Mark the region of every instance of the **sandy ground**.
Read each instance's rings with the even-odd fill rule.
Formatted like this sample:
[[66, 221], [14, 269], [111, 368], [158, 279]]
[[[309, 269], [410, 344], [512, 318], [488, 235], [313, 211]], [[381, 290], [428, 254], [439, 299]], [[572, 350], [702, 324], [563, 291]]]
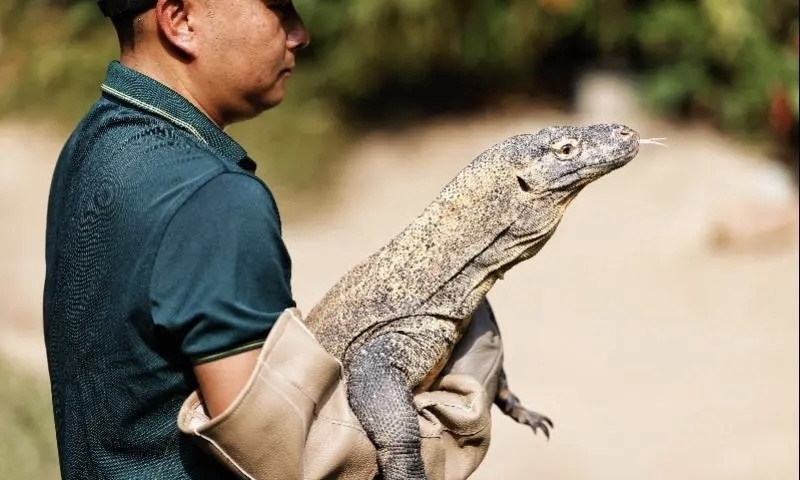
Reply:
[[[557, 234], [536, 258], [515, 268], [490, 293], [505, 338], [507, 370], [514, 390], [531, 407], [550, 416], [557, 423], [550, 442], [496, 412], [491, 450], [474, 479], [631, 479], [787, 480], [798, 477], [798, 252], [795, 227], [790, 239], [733, 252], [716, 249], [708, 240], [713, 221], [743, 198], [770, 196], [769, 172], [759, 158], [704, 127], [664, 125], [629, 110], [615, 110], [615, 117], [636, 127], [645, 136], [668, 136], [670, 148], [643, 148], [636, 161], [586, 189], [572, 204]], [[330, 215], [311, 222], [285, 225], [285, 236], [294, 260], [294, 289], [301, 308], [307, 310], [341, 274], [400, 230], [465, 163], [494, 141], [559, 122], [582, 123], [595, 119], [591, 111], [609, 112], [602, 104], [578, 117], [538, 110], [438, 122], [401, 134], [371, 135], [357, 148], [340, 185], [341, 200]], [[1, 230], [0, 351], [24, 367], [43, 373], [44, 361], [40, 329], [44, 215], [50, 172], [62, 140], [41, 128], [0, 123], [0, 211], [5, 227]]]

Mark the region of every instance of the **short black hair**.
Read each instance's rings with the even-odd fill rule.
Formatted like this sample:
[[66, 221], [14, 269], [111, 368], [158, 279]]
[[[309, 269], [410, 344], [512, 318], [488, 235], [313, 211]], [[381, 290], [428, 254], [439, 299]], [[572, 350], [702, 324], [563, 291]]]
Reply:
[[125, 49], [133, 47], [136, 40], [137, 29], [137, 24], [140, 14], [155, 6], [157, 0], [98, 0], [97, 3], [103, 15], [109, 17], [116, 31], [121, 48]]
[[112, 18], [123, 13], [130, 12], [141, 12], [153, 7], [157, 2], [157, 0], [97, 0], [97, 4], [104, 16]]
[[127, 13], [117, 15], [111, 18], [111, 21], [116, 31], [120, 46], [123, 48], [129, 48], [133, 47], [135, 40], [134, 15]]

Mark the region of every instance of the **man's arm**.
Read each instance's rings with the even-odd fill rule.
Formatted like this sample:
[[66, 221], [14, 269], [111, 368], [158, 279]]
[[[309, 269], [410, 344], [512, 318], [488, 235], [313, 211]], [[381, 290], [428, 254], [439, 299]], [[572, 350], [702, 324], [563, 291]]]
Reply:
[[200, 394], [208, 414], [212, 419], [224, 411], [236, 398], [246, 384], [255, 369], [256, 363], [260, 350], [256, 349], [248, 351], [218, 360], [196, 365], [193, 369], [199, 385]]
[[174, 215], [163, 236], [153, 270], [151, 285], [152, 312], [155, 325], [165, 331], [165, 337], [189, 359], [207, 410], [211, 416], [217, 416], [229, 406], [246, 384], [255, 368], [260, 348], [274, 322], [285, 309], [294, 306], [289, 285], [289, 260], [281, 239], [279, 222], [269, 194], [258, 181], [243, 174], [227, 173], [210, 180], [187, 200]]
[[[316, 340], [304, 326], [298, 311], [290, 309], [277, 321], [261, 351], [262, 357], [254, 367], [254, 381], [246, 386], [225, 412], [210, 421], [196, 390], [185, 400], [177, 419], [180, 430], [204, 445], [221, 462], [239, 474], [253, 479], [296, 478], [304, 477], [313, 480], [328, 478], [372, 478], [377, 471], [376, 452], [349, 406], [339, 364]], [[431, 478], [466, 478], [481, 464], [490, 442], [492, 398], [502, 357], [502, 343], [491, 319], [486, 315], [478, 315], [471, 324], [459, 348], [454, 352], [456, 359], [432, 391], [420, 393], [414, 399], [420, 424], [423, 460]]]

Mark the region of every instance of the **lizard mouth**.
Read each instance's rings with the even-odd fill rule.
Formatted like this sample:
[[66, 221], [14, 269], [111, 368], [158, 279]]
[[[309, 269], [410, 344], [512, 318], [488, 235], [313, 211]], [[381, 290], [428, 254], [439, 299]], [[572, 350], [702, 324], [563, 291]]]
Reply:
[[627, 153], [614, 159], [610, 161], [605, 163], [605, 165], [609, 165], [622, 166], [630, 162], [634, 158], [636, 157], [639, 151], [639, 146], [638, 142], [631, 144], [631, 147]]
[[594, 164], [586, 165], [576, 170], [580, 172], [595, 173], [605, 173], [611, 170], [608, 168], [615, 169], [625, 165], [638, 155], [639, 149], [638, 136], [635, 140], [627, 144], [627, 150], [607, 161], [601, 162]]
[[562, 176], [564, 177], [574, 175], [591, 179], [623, 166], [630, 162], [638, 153], [638, 144], [634, 144], [629, 152], [620, 156], [617, 156], [607, 161], [587, 165], [583, 165], [567, 172]]

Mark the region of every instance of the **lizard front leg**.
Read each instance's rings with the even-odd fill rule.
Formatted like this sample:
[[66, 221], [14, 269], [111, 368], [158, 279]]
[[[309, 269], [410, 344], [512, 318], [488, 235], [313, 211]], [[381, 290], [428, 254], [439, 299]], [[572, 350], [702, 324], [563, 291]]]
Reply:
[[[352, 409], [377, 451], [378, 466], [383, 480], [426, 480], [421, 451], [419, 420], [413, 404], [412, 388], [418, 380], [420, 367], [424, 370], [426, 364], [434, 365], [438, 359], [432, 357], [433, 350], [421, 348], [419, 344], [404, 334], [396, 333], [386, 333], [368, 341], [354, 354], [349, 363], [347, 383], [348, 400]], [[413, 357], [404, 359], [406, 352], [415, 352]], [[413, 363], [413, 370], [407, 366]]]

